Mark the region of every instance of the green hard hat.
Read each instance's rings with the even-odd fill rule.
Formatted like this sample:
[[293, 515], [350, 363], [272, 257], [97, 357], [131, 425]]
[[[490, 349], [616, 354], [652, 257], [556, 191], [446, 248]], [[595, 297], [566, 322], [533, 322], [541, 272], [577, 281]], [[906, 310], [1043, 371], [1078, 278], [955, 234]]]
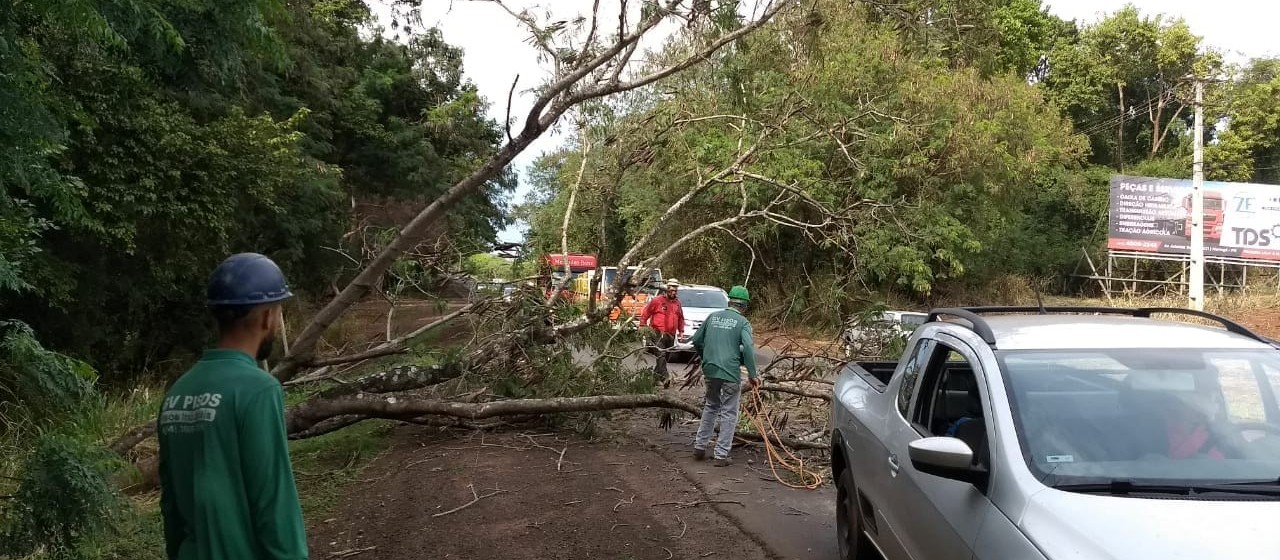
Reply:
[[749, 293], [746, 287], [741, 285], [734, 285], [728, 293], [728, 297], [733, 300], [740, 300], [746, 302], [750, 301]]

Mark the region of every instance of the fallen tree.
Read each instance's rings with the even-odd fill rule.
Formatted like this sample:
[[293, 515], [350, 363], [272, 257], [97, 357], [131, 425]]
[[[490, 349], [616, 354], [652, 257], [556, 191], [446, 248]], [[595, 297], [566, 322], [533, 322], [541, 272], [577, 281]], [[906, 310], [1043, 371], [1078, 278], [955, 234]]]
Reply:
[[736, 29], [709, 40], [687, 56], [632, 77], [624, 78], [640, 42], [664, 21], [673, 20], [690, 22], [710, 16], [700, 12], [696, 0], [686, 7], [683, 0], [643, 3], [640, 19], [633, 25], [629, 24], [630, 8], [626, 0], [620, 0], [616, 33], [610, 38], [603, 33], [598, 1], [594, 4], [585, 37], [576, 45], [574, 34], [565, 32], [563, 23], [541, 23], [529, 12], [516, 13], [499, 0], [491, 0], [528, 28], [535, 44], [554, 64], [555, 70], [550, 82], [541, 89], [518, 135], [511, 136], [508, 122], [508, 142], [495, 154], [416, 215], [376, 257], [366, 263], [358, 275], [313, 317], [297, 338], [285, 359], [271, 371], [280, 381], [289, 381], [304, 368], [314, 364], [316, 347], [324, 332], [348, 309], [367, 294], [399, 257], [420, 241], [430, 225], [443, 219], [448, 210], [483, 187], [539, 137], [556, 124], [565, 113], [582, 104], [651, 85], [706, 60], [719, 50], [762, 26], [791, 4], [793, 0], [779, 0], [770, 4], [758, 17], [748, 20]]
[[[517, 297], [511, 302], [477, 301], [395, 337], [389, 327], [384, 340], [365, 349], [324, 356], [315, 352], [321, 335], [351, 305], [369, 291], [397, 259], [413, 247], [424, 226], [492, 177], [566, 112], [580, 104], [648, 86], [688, 68], [767, 22], [792, 2], [779, 0], [735, 30], [693, 39], [688, 52], [626, 80], [622, 77], [641, 37], [666, 18], [698, 18], [673, 0], [661, 4], [646, 4], [646, 14], [635, 26], [629, 26], [625, 0], [616, 36], [602, 43], [597, 13], [593, 13], [585, 41], [567, 51], [527, 13], [513, 14], [533, 31], [539, 46], [556, 65], [556, 73], [525, 119], [524, 129], [500, 152], [409, 222], [394, 240], [362, 262], [362, 272], [310, 321], [272, 372], [286, 385], [311, 392], [309, 398], [287, 409], [288, 433], [294, 439], [314, 437], [372, 419], [472, 428], [493, 427], [487, 420], [645, 408], [700, 414], [700, 408], [669, 395], [625, 392], [629, 377], [618, 373], [619, 358], [585, 368], [572, 366], [570, 339], [581, 339], [604, 321], [626, 292], [623, 274], [608, 288], [613, 298], [579, 316], [566, 312], [567, 305], [553, 297]], [[660, 215], [616, 263], [621, 271], [635, 263], [642, 270], [632, 278], [642, 278], [676, 251], [710, 233], [728, 231], [759, 220], [797, 229], [816, 240], [832, 241], [853, 221], [866, 219], [885, 206], [866, 200], [821, 201], [796, 183], [774, 179], [750, 168], [761, 158], [794, 145], [794, 139], [777, 140], [788, 123], [786, 117], [768, 125], [737, 114], [702, 117], [676, 115], [655, 128], [622, 125], [603, 145], [627, 165], [616, 171], [615, 180], [643, 158], [654, 140], [689, 128], [728, 125], [737, 135], [737, 149], [713, 170], [694, 160], [689, 165], [698, 179]], [[411, 345], [428, 333], [466, 320], [474, 336], [457, 352], [432, 357], [429, 364], [394, 367], [349, 379], [341, 366], [351, 367], [386, 358], [416, 356]], [[662, 230], [694, 201], [709, 197], [737, 197], [736, 210], [655, 246]], [[480, 386], [503, 385], [516, 388], [513, 395], [474, 394], [464, 401], [437, 393], [442, 386], [457, 383], [460, 390], [469, 378]], [[610, 189], [584, 165], [594, 145], [582, 141], [582, 158], [574, 192]], [[111, 443], [111, 449], [124, 455], [154, 433], [154, 423], [132, 429]], [[763, 390], [829, 401], [829, 393], [771, 382]], [[798, 448], [827, 449], [822, 438], [804, 440], [777, 436], [774, 443]], [[553, 374], [583, 396], [552, 396], [558, 391], [542, 387]], [[570, 204], [562, 220], [562, 246], [573, 216]], [[144, 472], [154, 469], [154, 461], [135, 456]], [[615, 331], [599, 349], [602, 355], [618, 336]], [[743, 438], [762, 438], [760, 434], [742, 433]], [[783, 102], [781, 113], [794, 111]], [[594, 371], [603, 366], [614, 374]]]

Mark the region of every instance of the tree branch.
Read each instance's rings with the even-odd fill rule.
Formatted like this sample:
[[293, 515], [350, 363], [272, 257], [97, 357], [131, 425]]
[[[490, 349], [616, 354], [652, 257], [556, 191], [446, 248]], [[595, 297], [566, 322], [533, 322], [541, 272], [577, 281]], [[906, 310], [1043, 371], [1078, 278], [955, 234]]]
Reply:
[[671, 396], [648, 394], [508, 400], [483, 403], [464, 403], [416, 398], [380, 397], [361, 394], [341, 398], [309, 400], [296, 406], [289, 411], [286, 421], [289, 433], [303, 432], [330, 418], [348, 415], [394, 419], [412, 418], [427, 415], [448, 416], [473, 420], [513, 415], [568, 413], [640, 408], [665, 408], [681, 410], [699, 415], [701, 410]]
[[726, 45], [748, 34], [769, 21], [786, 7], [791, 4], [793, 0], [780, 0], [758, 18], [723, 36], [698, 52], [680, 62], [631, 81], [621, 83], [614, 81], [592, 88], [587, 89], [575, 96], [570, 97], [571, 101], [576, 103], [603, 96], [632, 90], [651, 84], [691, 67], [705, 60]]
[[153, 420], [132, 429], [112, 442], [109, 446], [110, 450], [119, 455], [123, 455], [141, 442], [155, 434], [156, 430], [156, 422]]
[[408, 351], [406, 347], [408, 343], [434, 329], [476, 309], [476, 304], [469, 304], [411, 332], [381, 344], [376, 347], [359, 353], [312, 361], [311, 366], [326, 367], [362, 361], [380, 357], [404, 353]]
[[636, 88], [683, 70], [706, 58], [716, 50], [762, 25], [790, 1], [781, 2], [762, 17], [727, 35], [683, 62], [623, 87], [593, 88], [588, 96], [566, 94], [584, 78], [635, 44], [678, 6], [681, 0], [671, 0], [638, 25], [636, 30], [620, 38], [594, 58], [584, 59], [576, 63], [573, 70], [553, 81], [534, 102], [521, 132], [484, 163], [417, 214], [379, 254], [336, 296], [319, 311], [298, 337], [289, 355], [271, 371], [281, 381], [289, 381], [311, 360], [322, 334], [351, 306], [369, 291], [401, 255], [416, 245], [431, 227], [442, 220], [447, 210], [485, 185], [552, 125], [571, 107], [582, 101]]
[[832, 395], [826, 392], [822, 392], [814, 391], [798, 387], [772, 383], [767, 383], [760, 386], [760, 390], [785, 393], [810, 398], [820, 399], [829, 402], [832, 400]]
[[451, 361], [430, 366], [402, 366], [362, 377], [352, 382], [331, 387], [319, 393], [319, 398], [334, 398], [361, 393], [372, 394], [390, 393], [408, 391], [439, 384], [459, 377], [467, 370], [461, 361]]
[[508, 143], [513, 142], [514, 140], [511, 134], [511, 109], [513, 102], [514, 91], [521, 75], [517, 74], [516, 75], [509, 90], [506, 108], [506, 113], [504, 121], [504, 128]]
[[564, 264], [563, 268], [564, 276], [547, 299], [547, 305], [553, 305], [569, 281], [571, 274], [568, 243], [568, 234], [572, 215], [583, 179], [592, 147], [589, 133], [587, 129], [585, 116], [580, 116], [579, 135], [581, 137], [582, 147], [580, 156], [581, 160], [575, 181], [572, 185], [569, 198], [563, 218], [561, 230], [561, 250], [564, 257]]

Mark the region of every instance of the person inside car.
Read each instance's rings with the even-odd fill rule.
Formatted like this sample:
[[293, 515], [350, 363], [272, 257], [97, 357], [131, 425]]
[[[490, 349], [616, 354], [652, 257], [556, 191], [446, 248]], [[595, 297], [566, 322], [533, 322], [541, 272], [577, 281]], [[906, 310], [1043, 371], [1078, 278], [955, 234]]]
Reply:
[[1168, 447], [1167, 456], [1171, 459], [1185, 459], [1203, 456], [1218, 459], [1224, 459], [1225, 455], [1219, 445], [1213, 427], [1213, 420], [1216, 416], [1213, 396], [1201, 391], [1190, 391], [1170, 395], [1170, 405], [1163, 408]]

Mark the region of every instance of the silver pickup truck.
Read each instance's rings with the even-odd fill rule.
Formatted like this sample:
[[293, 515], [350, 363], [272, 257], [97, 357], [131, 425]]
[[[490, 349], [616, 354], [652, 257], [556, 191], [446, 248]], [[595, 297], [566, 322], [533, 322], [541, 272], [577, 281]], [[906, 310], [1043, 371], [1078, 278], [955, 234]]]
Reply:
[[[902, 560], [987, 559], [1251, 559], [1280, 557], [1280, 350], [1274, 342], [1220, 316], [1175, 309], [1057, 308], [972, 308], [935, 310], [914, 333], [900, 362], [849, 363], [834, 384], [831, 469], [838, 488], [837, 524], [841, 558]], [[1212, 326], [1152, 318], [1177, 314]]]

